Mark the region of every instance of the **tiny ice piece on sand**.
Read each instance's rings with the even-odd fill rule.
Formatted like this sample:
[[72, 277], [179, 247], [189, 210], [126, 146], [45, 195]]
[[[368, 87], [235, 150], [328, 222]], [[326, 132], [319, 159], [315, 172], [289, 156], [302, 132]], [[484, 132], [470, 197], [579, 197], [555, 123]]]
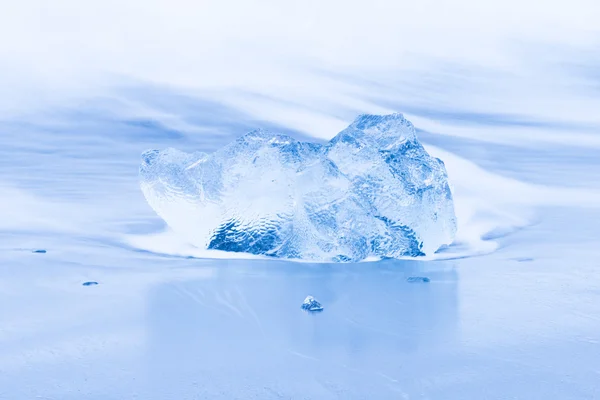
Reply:
[[412, 282], [410, 283], [417, 282], [423, 282], [427, 283], [431, 281], [430, 280], [428, 277], [422, 277], [414, 276], [416, 277], [411, 277], [407, 278], [407, 282]]
[[323, 310], [322, 306], [314, 297], [309, 295], [305, 299], [303, 303], [301, 308], [304, 310], [311, 312], [318, 312]]

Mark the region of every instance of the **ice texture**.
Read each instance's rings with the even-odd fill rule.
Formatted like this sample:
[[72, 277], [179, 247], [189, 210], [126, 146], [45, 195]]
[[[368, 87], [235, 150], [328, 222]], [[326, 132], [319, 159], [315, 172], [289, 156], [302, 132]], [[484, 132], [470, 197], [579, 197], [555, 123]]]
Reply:
[[407, 282], [412, 283], [421, 282], [426, 283], [430, 282], [430, 278], [426, 277], [416, 276], [412, 276], [414, 277], [409, 277], [407, 278]]
[[140, 170], [141, 187], [148, 203], [171, 228], [188, 242], [200, 248], [249, 253], [285, 258], [321, 261], [358, 261], [373, 257], [386, 258], [415, 257], [433, 253], [441, 246], [452, 242], [456, 229], [456, 221], [452, 197], [443, 161], [429, 155], [417, 139], [414, 126], [399, 113], [384, 116], [362, 115], [326, 144], [302, 142], [287, 136], [256, 129], [213, 153], [186, 153], [171, 148], [143, 152]]
[[323, 307], [314, 297], [309, 295], [305, 299], [301, 307], [303, 310], [312, 312], [316, 312], [323, 311]]

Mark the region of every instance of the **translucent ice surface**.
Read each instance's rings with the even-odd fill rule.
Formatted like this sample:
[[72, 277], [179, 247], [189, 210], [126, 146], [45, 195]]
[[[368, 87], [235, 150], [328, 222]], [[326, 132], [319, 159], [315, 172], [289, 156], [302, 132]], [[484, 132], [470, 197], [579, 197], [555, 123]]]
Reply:
[[323, 306], [312, 296], [308, 295], [305, 299], [301, 307], [303, 310], [313, 312], [319, 312], [323, 310]]
[[267, 255], [276, 257], [326, 261], [358, 261], [370, 257], [385, 257], [420, 256], [433, 253], [441, 246], [452, 242], [456, 229], [453, 201], [443, 161], [429, 155], [417, 139], [413, 125], [399, 113], [384, 116], [362, 115], [325, 145], [301, 142], [288, 136], [275, 134], [260, 130], [251, 132], [213, 153], [185, 153], [171, 148], [143, 152], [140, 170], [142, 191], [150, 205], [176, 233], [192, 244], [202, 248]]

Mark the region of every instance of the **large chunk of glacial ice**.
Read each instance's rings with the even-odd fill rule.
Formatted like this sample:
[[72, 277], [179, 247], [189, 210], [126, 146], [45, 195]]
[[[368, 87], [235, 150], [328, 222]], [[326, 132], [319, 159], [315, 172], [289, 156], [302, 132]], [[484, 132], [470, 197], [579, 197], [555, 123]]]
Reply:
[[452, 241], [456, 230], [456, 222], [452, 198], [443, 161], [428, 155], [417, 139], [413, 125], [399, 113], [385, 116], [361, 115], [352, 124], [324, 145], [297, 141], [290, 137], [258, 130], [245, 135], [214, 153], [186, 153], [173, 149], [145, 151], [140, 170], [142, 190], [148, 202], [173, 230], [194, 245], [203, 248], [268, 255], [276, 257], [313, 260], [356, 261], [372, 256], [383, 257], [419, 256], [432, 253], [440, 247]]

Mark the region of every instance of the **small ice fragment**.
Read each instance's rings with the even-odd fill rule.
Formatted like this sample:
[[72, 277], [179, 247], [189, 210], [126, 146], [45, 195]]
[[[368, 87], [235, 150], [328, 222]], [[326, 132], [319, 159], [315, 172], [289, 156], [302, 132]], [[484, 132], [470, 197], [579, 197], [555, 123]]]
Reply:
[[415, 276], [407, 278], [407, 282], [423, 282], [427, 283], [431, 281], [430, 280], [428, 277], [424, 277]]
[[89, 286], [98, 285], [98, 282], [92, 281], [87, 281], [89, 282], [85, 282], [81, 285], [85, 286]]
[[304, 310], [311, 312], [318, 312], [323, 310], [322, 306], [314, 297], [309, 295], [305, 299], [303, 303], [301, 308]]
[[35, 249], [37, 250], [33, 250], [32, 253], [36, 253], [45, 254], [47, 251], [43, 249]]

